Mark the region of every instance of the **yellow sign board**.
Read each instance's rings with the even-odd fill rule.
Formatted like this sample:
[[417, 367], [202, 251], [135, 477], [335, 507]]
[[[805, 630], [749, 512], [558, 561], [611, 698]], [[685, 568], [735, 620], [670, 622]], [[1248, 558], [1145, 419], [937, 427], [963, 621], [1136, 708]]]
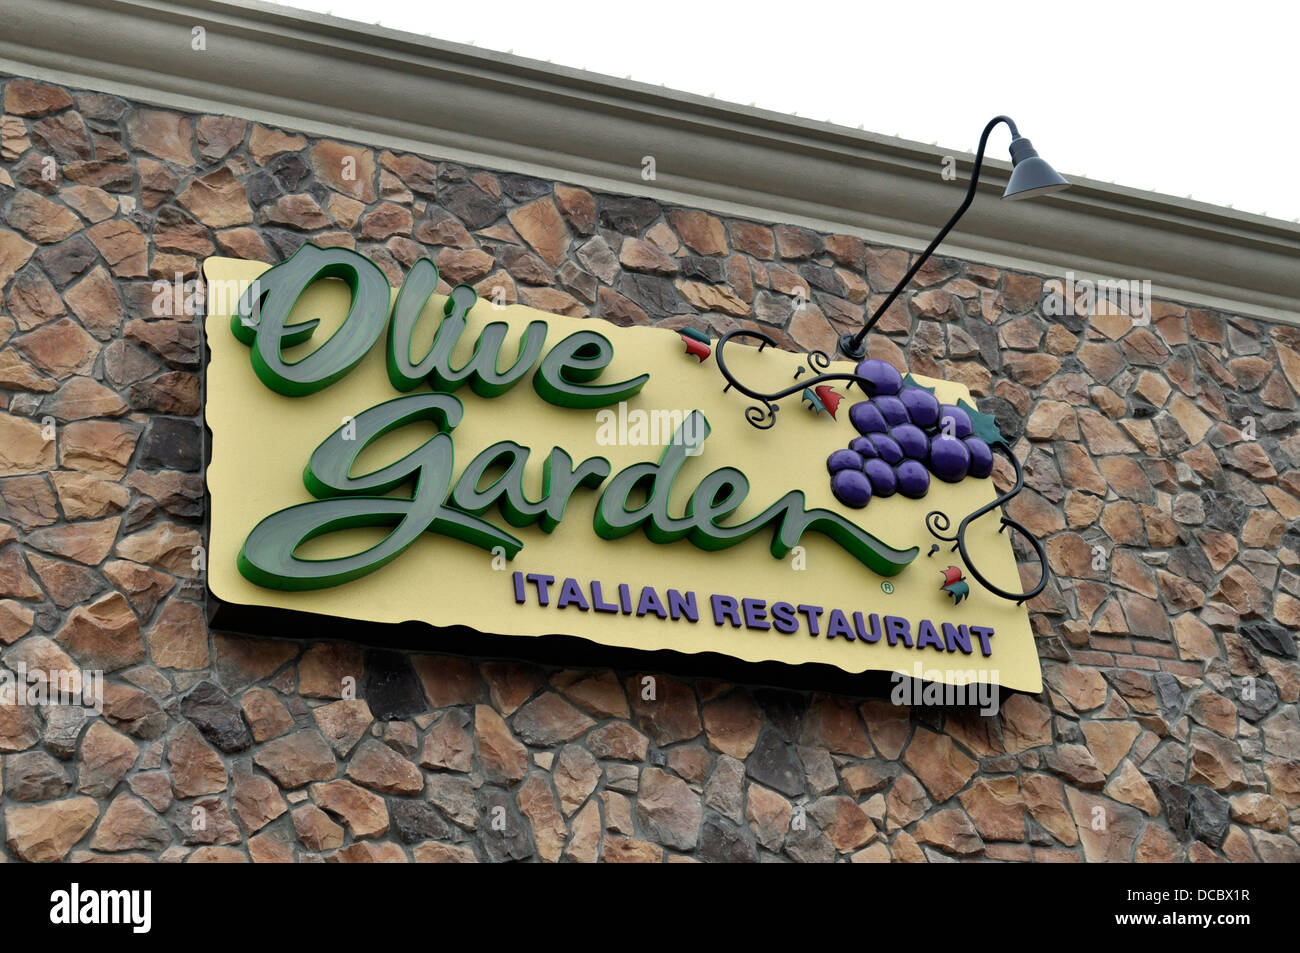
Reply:
[[[689, 340], [665, 329], [613, 326], [480, 299], [467, 310], [449, 362], [458, 367], [471, 360], [487, 326], [504, 322], [500, 366], [510, 364], [527, 332], [545, 341], [535, 358], [561, 386], [591, 387], [649, 378], [628, 397], [596, 406], [563, 406], [531, 372], [509, 387], [445, 386], [439, 398], [427, 383], [395, 389], [389, 335], [382, 333], [351, 368], [303, 394], [280, 393], [264, 384], [267, 362], [289, 374], [343, 335], [362, 292], [344, 276], [310, 281], [290, 305], [277, 341], [257, 340], [276, 330], [236, 314], [239, 295], [214, 291], [250, 288], [268, 265], [211, 257], [203, 267], [208, 284], [206, 414], [213, 441], [206, 479], [211, 497], [209, 588], [221, 601], [380, 623], [420, 622], [517, 637], [563, 634], [622, 648], [721, 653], [750, 662], [824, 663], [848, 672], [889, 671], [950, 684], [978, 682], [1038, 693], [1042, 677], [1027, 611], [971, 582], [965, 599], [944, 588], [956, 556], [947, 544], [934, 554], [924, 519], [932, 509], [960, 517], [994, 501], [992, 480], [935, 481], [924, 499], [878, 496], [862, 509], [846, 508], [831, 492], [826, 458], [858, 435], [844, 410], [863, 395], [850, 389], [837, 416], [788, 402], [772, 430], [752, 427], [744, 413], [753, 401], [725, 386], [717, 361], [689, 354]], [[991, 583], [1013, 591], [1020, 585], [1013, 551], [996, 518], [974, 520], [965, 536], [968, 553]], [[728, 347], [727, 366], [740, 378], [793, 383], [805, 358], [772, 348]], [[453, 303], [437, 294], [405, 303], [407, 324], [415, 322], [405, 357], [426, 353]], [[894, 563], [873, 569], [833, 525], [858, 526]], [[611, 346], [594, 378], [573, 370], [596, 353], [589, 344], [562, 355], [566, 340], [591, 340], [593, 330]], [[335, 564], [347, 570], [299, 584], [277, 568], [290, 563], [308, 568]], [[972, 398], [959, 383], [917, 378], [946, 404]], [[511, 481], [527, 512], [511, 514], [503, 491], [491, 506], [468, 506]], [[412, 499], [430, 495], [441, 518], [411, 527]], [[772, 511], [777, 517], [741, 540], [727, 531]], [[388, 467], [406, 459], [426, 462], [418, 477]], [[653, 466], [672, 459], [674, 472], [655, 481]], [[308, 341], [292, 325], [319, 321]], [[371, 514], [360, 520], [344, 516], [349, 505]], [[284, 526], [292, 537], [286, 545], [272, 537]], [[747, 477], [748, 492], [741, 495], [735, 470]], [[437, 629], [429, 631], [429, 649], [438, 649]]]

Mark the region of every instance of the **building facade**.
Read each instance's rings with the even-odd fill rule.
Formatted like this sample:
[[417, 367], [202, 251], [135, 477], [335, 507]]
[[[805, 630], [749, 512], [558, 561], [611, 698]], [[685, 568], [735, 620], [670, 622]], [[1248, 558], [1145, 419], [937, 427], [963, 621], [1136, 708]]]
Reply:
[[[0, 49], [0, 662], [6, 671], [103, 671], [103, 711], [0, 705], [1, 848], [8, 860], [311, 861], [799, 861], [1295, 862], [1300, 859], [1300, 534], [1300, 227], [1087, 181], [1039, 206], [998, 207], [999, 162], [965, 223], [878, 324], [868, 350], [904, 372], [961, 382], [1012, 439], [1028, 483], [1008, 512], [1044, 542], [1054, 579], [1029, 605], [1045, 686], [1042, 694], [1008, 693], [991, 716], [963, 707], [894, 704], [886, 694], [794, 688], [622, 664], [430, 652], [378, 642], [363, 626], [324, 641], [309, 629], [256, 637], [210, 625], [203, 556], [207, 529], [204, 330], [191, 298], [206, 257], [279, 263], [307, 242], [358, 249], [398, 287], [416, 259], [430, 257], [446, 279], [543, 311], [617, 324], [725, 331], [758, 326], [791, 352], [834, 351], [839, 333], [857, 330], [961, 196], [939, 150], [257, 4], [19, 3]], [[1105, 297], [1119, 282], [1150, 301], [1122, 310]]]

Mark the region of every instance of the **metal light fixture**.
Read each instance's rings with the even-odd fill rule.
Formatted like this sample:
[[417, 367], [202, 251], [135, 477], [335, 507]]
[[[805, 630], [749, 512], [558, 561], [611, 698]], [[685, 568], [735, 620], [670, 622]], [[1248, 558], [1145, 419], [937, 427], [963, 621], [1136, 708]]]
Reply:
[[978, 183], [988, 137], [997, 124], [1006, 123], [1013, 137], [1010, 147], [1013, 170], [1003, 194], [1004, 199], [1016, 200], [1036, 197], [1067, 189], [1070, 184], [1037, 154], [1029, 140], [1021, 136], [1013, 120], [1006, 116], [997, 116], [986, 125], [980, 138], [967, 193], [961, 205], [859, 332], [839, 336], [839, 351], [851, 360], [862, 360], [866, 355], [866, 338], [871, 329], [897, 298], [972, 203]]

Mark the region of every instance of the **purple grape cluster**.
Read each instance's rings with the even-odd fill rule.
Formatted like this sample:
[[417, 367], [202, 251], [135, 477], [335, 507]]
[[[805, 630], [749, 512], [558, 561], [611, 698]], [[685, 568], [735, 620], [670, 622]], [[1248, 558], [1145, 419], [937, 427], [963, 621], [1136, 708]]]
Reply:
[[993, 468], [993, 453], [987, 442], [975, 436], [968, 412], [954, 405], [941, 404], [933, 394], [918, 385], [905, 385], [901, 375], [891, 364], [879, 359], [866, 359], [855, 370], [874, 395], [851, 406], [849, 417], [858, 434], [845, 449], [834, 450], [826, 460], [833, 494], [844, 506], [864, 508], [874, 496], [887, 497], [897, 493], [916, 500], [927, 495], [931, 476], [955, 484], [968, 477], [988, 478]]

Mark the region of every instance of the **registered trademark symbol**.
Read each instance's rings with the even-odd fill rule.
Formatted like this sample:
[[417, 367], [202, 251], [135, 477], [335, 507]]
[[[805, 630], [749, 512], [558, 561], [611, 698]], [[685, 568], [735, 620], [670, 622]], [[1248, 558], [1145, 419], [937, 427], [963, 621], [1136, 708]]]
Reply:
[[890, 581], [886, 581], [881, 583], [881, 587], [882, 591], [886, 594], [893, 594], [895, 587]]

